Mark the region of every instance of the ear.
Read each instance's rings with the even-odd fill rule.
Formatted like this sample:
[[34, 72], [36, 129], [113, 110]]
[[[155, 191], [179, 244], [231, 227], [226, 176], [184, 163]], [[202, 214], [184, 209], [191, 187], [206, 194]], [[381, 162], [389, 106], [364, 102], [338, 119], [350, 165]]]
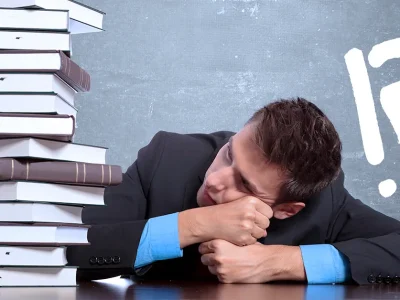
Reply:
[[299, 202], [295, 202], [293, 203], [284, 203], [276, 205], [273, 209], [274, 214], [273, 216], [277, 219], [285, 219], [291, 217], [299, 212], [305, 207], [305, 203]]

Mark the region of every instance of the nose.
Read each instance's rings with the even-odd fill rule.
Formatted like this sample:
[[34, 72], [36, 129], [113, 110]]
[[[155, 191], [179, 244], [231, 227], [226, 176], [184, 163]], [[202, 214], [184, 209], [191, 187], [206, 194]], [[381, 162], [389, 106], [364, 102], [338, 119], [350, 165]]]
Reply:
[[207, 177], [206, 184], [206, 188], [208, 192], [213, 193], [218, 193], [222, 191], [226, 188], [226, 184], [224, 184], [222, 175], [220, 171], [219, 171], [209, 174], [209, 176]]
[[210, 196], [219, 204], [220, 204], [232, 201], [244, 196], [242, 192], [237, 189], [235, 182], [235, 173], [232, 167], [225, 167], [213, 172], [208, 175], [205, 183], [205, 187]]

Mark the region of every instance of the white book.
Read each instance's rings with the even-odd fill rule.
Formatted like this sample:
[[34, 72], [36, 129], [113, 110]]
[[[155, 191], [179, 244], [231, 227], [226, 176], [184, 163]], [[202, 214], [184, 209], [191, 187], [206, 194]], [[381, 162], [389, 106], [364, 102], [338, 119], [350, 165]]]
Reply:
[[24, 299], [31, 300], [76, 300], [81, 298], [77, 296], [78, 294], [76, 286], [66, 287], [58, 288], [60, 287], [39, 287], [35, 286], [33, 287], [27, 287], [15, 289], [16, 288], [0, 288], [0, 299], [15, 300], [20, 300]]
[[76, 121], [77, 110], [76, 108], [57, 95], [55, 94], [0, 94], [0, 112], [5, 113], [17, 113], [40, 114], [47, 114], [72, 115]]
[[79, 205], [104, 205], [104, 187], [80, 186], [72, 185], [22, 181], [17, 181], [15, 182], [7, 181], [5, 182], [0, 182], [0, 202], [20, 201], [25, 202], [51, 203], [56, 204]]
[[[0, 51], [0, 71], [3, 73], [11, 70], [14, 74], [17, 71], [21, 71], [26, 72], [39, 70], [44, 73], [52, 73], [56, 70], [57, 71], [63, 69], [63, 65], [62, 56], [59, 52], [49, 51], [31, 51], [8, 51], [2, 50], [4, 51]], [[69, 69], [70, 67], [69, 63], [63, 62]]]
[[60, 223], [58, 224], [48, 224], [38, 223], [30, 225], [15, 223], [0, 223], [0, 244], [7, 245], [23, 245], [52, 246], [75, 245], [89, 245], [87, 238], [88, 226], [84, 227], [83, 225], [75, 226], [65, 225]]
[[61, 31], [68, 31], [69, 27], [69, 15], [68, 11], [64, 10], [36, 10], [20, 9], [0, 8], [0, 29], [10, 29], [33, 30]]
[[[62, 268], [58, 267], [47, 267], [43, 268], [27, 267], [0, 267], [0, 286], [4, 287], [31, 286], [76, 286], [76, 276], [77, 268], [66, 267]], [[26, 298], [30, 300], [30, 297]]]
[[15, 158], [22, 157], [38, 158], [42, 159], [53, 160], [69, 161], [89, 163], [100, 164], [105, 164], [105, 160], [107, 148], [73, 143], [68, 143], [43, 139], [33, 138], [11, 138], [9, 139], [0, 139], [0, 157], [11, 157]]
[[82, 211], [83, 207], [37, 203], [0, 203], [0, 222], [32, 222], [36, 223], [40, 222], [44, 222], [57, 223], [55, 222], [74, 224], [82, 224]]
[[37, 135], [73, 135], [74, 131], [74, 119], [63, 115], [57, 116], [58, 115], [28, 114], [2, 114], [0, 117], [0, 136], [4, 134], [17, 135], [24, 135], [28, 134]]
[[103, 21], [105, 13], [88, 6], [82, 4], [71, 0], [9, 0], [0, 0], [0, 7], [13, 8], [21, 8], [25, 7], [64, 10], [68, 10], [69, 12], [71, 24], [71, 31], [75, 33], [85, 33], [102, 31], [103, 25]]
[[0, 33], [0, 49], [28, 50], [59, 50], [69, 52], [72, 50], [71, 45], [71, 41], [69, 32], [46, 32], [24, 31], [2, 30]]
[[67, 264], [66, 253], [66, 247], [35, 247], [13, 246], [0, 246], [0, 266], [64, 266]]
[[52, 94], [56, 94], [60, 97], [66, 101], [71, 105], [74, 106], [74, 101], [77, 91], [75, 90], [64, 81], [54, 74], [43, 74], [21, 73], [0, 73], [0, 94], [20, 93]]

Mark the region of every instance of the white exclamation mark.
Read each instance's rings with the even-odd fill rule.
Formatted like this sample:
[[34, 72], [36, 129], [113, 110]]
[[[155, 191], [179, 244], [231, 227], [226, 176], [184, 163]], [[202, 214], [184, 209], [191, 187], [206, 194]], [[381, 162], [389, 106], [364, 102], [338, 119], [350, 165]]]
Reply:
[[358, 49], [352, 49], [345, 55], [345, 59], [353, 89], [354, 96], [360, 125], [362, 139], [366, 157], [369, 163], [373, 165], [378, 165], [384, 160], [384, 151], [376, 114], [374, 102], [372, 94], [370, 82], [362, 51]]
[[[378, 123], [370, 82], [362, 51], [355, 48], [345, 54], [345, 60], [353, 89], [354, 96], [358, 115], [363, 145], [366, 157], [368, 161], [371, 165], [378, 165], [384, 160], [384, 154], [383, 145]], [[393, 180], [389, 179], [379, 183], [379, 192], [384, 197], [391, 197], [397, 189], [396, 184]]]
[[[400, 145], [400, 121], [398, 114], [400, 111], [400, 82], [396, 82], [381, 89], [380, 96], [380, 101], [383, 109], [393, 127], [397, 137], [397, 141]], [[400, 38], [392, 39], [376, 45], [372, 48], [368, 56], [368, 60], [371, 66], [378, 69], [381, 66], [388, 60], [396, 58], [400, 58]], [[394, 194], [397, 188], [396, 184], [392, 179], [388, 179], [379, 184], [379, 189], [382, 196], [389, 197]]]

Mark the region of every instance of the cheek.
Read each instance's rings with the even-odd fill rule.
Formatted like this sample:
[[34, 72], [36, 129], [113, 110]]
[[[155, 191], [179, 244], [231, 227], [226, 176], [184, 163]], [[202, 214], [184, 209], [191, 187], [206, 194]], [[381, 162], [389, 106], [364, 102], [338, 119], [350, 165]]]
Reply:
[[223, 153], [219, 153], [215, 159], [214, 160], [212, 164], [215, 168], [220, 168], [226, 166], [228, 166], [228, 164], [226, 160], [223, 155], [224, 155]]
[[223, 168], [227, 166], [229, 166], [228, 165], [221, 155], [219, 154], [214, 160], [208, 169], [205, 175], [205, 179], [206, 178], [211, 174], [218, 172]]
[[226, 203], [234, 201], [250, 195], [240, 190], [235, 187], [231, 187], [225, 191], [223, 199], [223, 203]]

